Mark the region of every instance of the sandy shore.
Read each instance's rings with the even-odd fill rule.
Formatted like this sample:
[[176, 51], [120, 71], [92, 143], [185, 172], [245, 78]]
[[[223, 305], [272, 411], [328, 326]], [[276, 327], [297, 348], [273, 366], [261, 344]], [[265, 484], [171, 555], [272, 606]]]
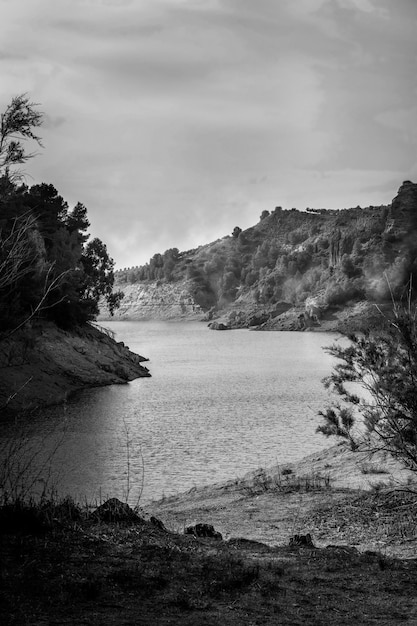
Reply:
[[[353, 546], [361, 550], [383, 550], [388, 554], [407, 557], [415, 554], [417, 543], [414, 533], [414, 510], [401, 519], [407, 522], [407, 530], [393, 532], [390, 524], [395, 522], [394, 510], [389, 523], [382, 509], [378, 512], [377, 498], [389, 499], [392, 492], [410, 485], [414, 478], [413, 473], [405, 469], [391, 457], [382, 453], [352, 452], [345, 444], [330, 447], [294, 463], [259, 470], [250, 473], [240, 479], [199, 488], [149, 504], [144, 509], [146, 513], [159, 517], [171, 530], [182, 532], [186, 526], [200, 522], [211, 524], [226, 538], [241, 537], [274, 545], [288, 545], [291, 535], [311, 533], [317, 547], [332, 544]], [[406, 542], [402, 541], [404, 531], [411, 535]]]

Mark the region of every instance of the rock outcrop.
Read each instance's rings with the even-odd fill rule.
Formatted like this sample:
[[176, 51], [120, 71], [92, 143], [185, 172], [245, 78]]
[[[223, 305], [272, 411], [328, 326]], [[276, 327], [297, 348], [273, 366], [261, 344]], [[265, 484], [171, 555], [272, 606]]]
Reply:
[[147, 359], [132, 352], [121, 342], [116, 342], [111, 336], [90, 324], [69, 332], [57, 328], [53, 323], [39, 322], [35, 326], [22, 329], [11, 337], [0, 342], [0, 409], [12, 412], [32, 409], [42, 406], [61, 403], [72, 392], [81, 388], [128, 382], [139, 377], [150, 377], [148, 369], [141, 364]]
[[196, 525], [190, 526], [185, 529], [184, 534], [192, 535], [196, 537], [210, 538], [218, 540], [222, 540], [222, 536], [220, 532], [218, 532], [214, 529], [213, 525], [204, 523], [197, 523]]
[[417, 229], [417, 184], [405, 180], [398, 191], [397, 195], [393, 200], [389, 212], [385, 232], [400, 238], [404, 238], [413, 230]]
[[109, 499], [95, 509], [90, 515], [90, 519], [97, 522], [118, 523], [123, 523], [133, 524], [142, 523], [145, 521], [125, 502], [123, 502], [114, 497]]
[[218, 321], [214, 321], [210, 323], [209, 322], [208, 327], [212, 330], [229, 330], [230, 328], [229, 326], [222, 322]]
[[[190, 281], [185, 280], [168, 284], [157, 281], [145, 283], [123, 284], [117, 284], [117, 288], [122, 289], [124, 296], [120, 308], [116, 310], [113, 319], [128, 320], [147, 320], [151, 319], [158, 320], [183, 319], [202, 319], [204, 312], [194, 299], [191, 289], [192, 285]], [[98, 319], [109, 319], [104, 309]]]

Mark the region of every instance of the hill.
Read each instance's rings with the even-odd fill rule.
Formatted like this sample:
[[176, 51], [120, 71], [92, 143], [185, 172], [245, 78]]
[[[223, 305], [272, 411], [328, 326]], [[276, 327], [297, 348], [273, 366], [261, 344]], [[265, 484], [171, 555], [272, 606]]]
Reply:
[[[277, 207], [271, 212], [263, 211], [257, 224], [245, 230], [235, 227], [231, 235], [192, 250], [181, 252], [175, 248], [154, 255], [146, 265], [115, 272], [116, 285], [128, 294], [116, 315], [123, 318], [168, 317], [204, 312], [207, 320], [220, 318], [227, 327], [260, 327], [270, 329], [301, 329], [321, 326], [327, 329], [348, 322], [350, 317], [369, 315], [369, 303], [383, 304], [403, 294], [416, 271], [417, 237], [417, 184], [405, 180], [390, 205], [360, 207], [338, 210], [323, 209], [287, 210]], [[173, 310], [172, 305], [178, 306], [181, 300], [190, 304], [191, 309]]]

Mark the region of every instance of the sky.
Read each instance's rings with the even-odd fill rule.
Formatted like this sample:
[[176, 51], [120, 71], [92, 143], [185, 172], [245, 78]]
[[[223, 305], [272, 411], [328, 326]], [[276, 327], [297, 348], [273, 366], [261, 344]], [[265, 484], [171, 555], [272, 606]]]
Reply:
[[13, 96], [26, 93], [45, 115], [40, 133], [44, 147], [25, 167], [27, 184], [52, 183], [72, 208], [79, 200], [87, 207], [92, 235], [103, 239], [118, 268], [142, 265], [154, 254], [175, 247], [185, 251], [231, 233], [235, 225], [244, 229], [257, 223], [264, 208], [336, 208], [388, 204], [404, 179], [417, 180], [417, 0], [0, 0], [0, 111], [4, 111]]

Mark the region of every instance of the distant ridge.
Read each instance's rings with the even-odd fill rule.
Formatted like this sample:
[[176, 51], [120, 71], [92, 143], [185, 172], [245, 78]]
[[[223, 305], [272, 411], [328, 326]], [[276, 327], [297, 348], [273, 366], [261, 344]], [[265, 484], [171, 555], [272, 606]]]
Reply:
[[[277, 207], [271, 212], [263, 211], [257, 224], [245, 230], [235, 227], [232, 234], [216, 241], [186, 252], [174, 248], [153, 256], [146, 265], [116, 272], [117, 286], [127, 293], [118, 314], [124, 318], [163, 317], [199, 316], [209, 320], [221, 317], [228, 327], [261, 327], [273, 329], [337, 328], [346, 312], [359, 311], [361, 317], [370, 303], [386, 304], [393, 297], [400, 298], [409, 282], [417, 273], [417, 184], [405, 180], [391, 204], [338, 210], [308, 209], [302, 212], [295, 209], [287, 210]], [[191, 309], [175, 313], [171, 306], [178, 306], [181, 298]], [[135, 297], [139, 290], [147, 295], [139, 300]], [[174, 299], [164, 299], [163, 290]], [[166, 314], [157, 313], [158, 305]], [[174, 293], [183, 294], [175, 300]]]

